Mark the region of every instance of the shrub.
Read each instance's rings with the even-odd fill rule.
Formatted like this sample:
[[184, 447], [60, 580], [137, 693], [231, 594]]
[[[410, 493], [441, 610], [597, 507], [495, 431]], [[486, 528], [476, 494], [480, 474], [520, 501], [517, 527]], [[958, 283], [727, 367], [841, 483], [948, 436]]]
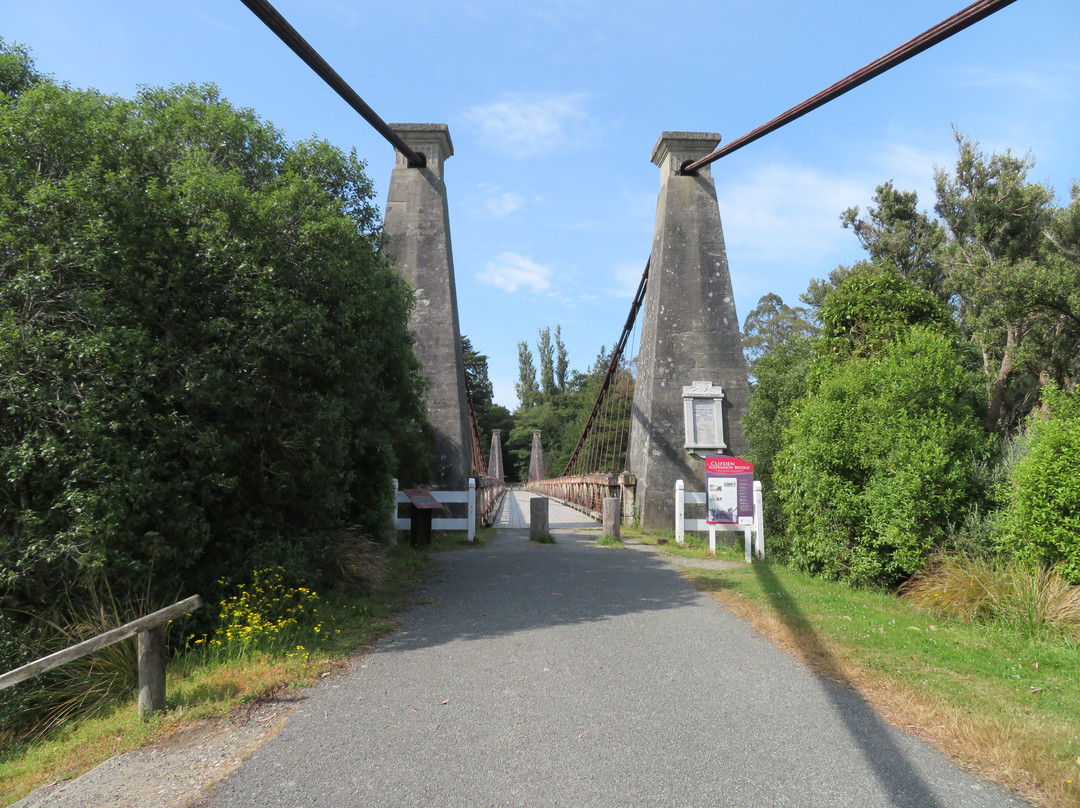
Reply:
[[1027, 422], [1027, 451], [1012, 467], [1007, 483], [1000, 487], [999, 496], [1004, 505], [997, 545], [1003, 553], [1032, 565], [1056, 566], [1071, 583], [1080, 584], [1080, 439], [1080, 395], [1044, 387], [1043, 396], [1048, 411], [1046, 415], [1034, 414]]
[[893, 586], [922, 568], [931, 550], [943, 542], [950, 518], [964, 511], [973, 494], [974, 464], [989, 448], [977, 415], [980, 384], [964, 366], [952, 337], [918, 325], [876, 357], [847, 359], [823, 372], [817, 389], [798, 406], [785, 437], [785, 447], [777, 458], [777, 482], [788, 524], [791, 561], [799, 568], [851, 583]]
[[149, 581], [162, 596], [197, 593], [216, 599], [216, 581], [280, 563], [311, 583], [320, 582], [335, 530], [358, 523], [374, 535], [389, 534], [390, 478], [405, 465], [426, 467], [421, 374], [407, 324], [413, 294], [383, 257], [370, 184], [360, 160], [320, 140], [288, 145], [273, 126], [223, 100], [213, 86], [143, 89], [131, 101], [39, 80], [0, 103], [0, 380], [0, 607], [35, 610], [88, 569], [105, 569], [118, 592], [143, 592]]

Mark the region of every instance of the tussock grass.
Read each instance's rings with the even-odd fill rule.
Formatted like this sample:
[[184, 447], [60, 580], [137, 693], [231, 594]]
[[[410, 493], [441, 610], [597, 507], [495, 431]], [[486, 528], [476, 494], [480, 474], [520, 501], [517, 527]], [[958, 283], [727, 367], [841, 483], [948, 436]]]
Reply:
[[985, 559], [965, 554], [942, 554], [933, 559], [925, 572], [913, 579], [902, 588], [901, 594], [910, 601], [945, 616], [970, 621], [991, 621], [1005, 624], [1031, 634], [1052, 631], [1066, 632], [1080, 640], [1080, 587], [1072, 585], [1054, 569]]
[[[75, 717], [91, 715], [110, 709], [115, 703], [129, 697], [139, 680], [136, 646], [133, 640], [111, 645], [0, 693], [3, 704], [3, 721], [0, 727], [0, 749], [33, 740], [49, 733]], [[145, 599], [122, 603], [114, 597], [107, 583], [85, 585], [85, 602], [76, 605], [68, 598], [61, 599], [48, 613], [36, 615], [21, 637], [26, 646], [28, 660], [40, 658], [87, 640], [154, 610]]]
[[356, 527], [350, 527], [340, 531], [335, 535], [332, 545], [335, 549], [335, 554], [333, 575], [336, 587], [345, 591], [368, 592], [372, 591], [389, 575], [390, 565], [387, 555], [387, 548]]

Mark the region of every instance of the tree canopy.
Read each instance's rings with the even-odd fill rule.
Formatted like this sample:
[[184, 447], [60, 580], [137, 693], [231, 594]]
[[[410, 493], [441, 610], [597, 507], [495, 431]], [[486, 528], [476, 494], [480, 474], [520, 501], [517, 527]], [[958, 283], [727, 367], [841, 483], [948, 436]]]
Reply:
[[318, 581], [334, 558], [333, 532], [354, 523], [376, 534], [387, 527], [391, 474], [424, 465], [422, 386], [406, 323], [412, 294], [382, 256], [370, 184], [357, 157], [317, 140], [288, 145], [273, 126], [223, 100], [213, 85], [144, 89], [130, 100], [62, 86], [36, 73], [24, 50], [5, 46], [0, 52], [0, 281], [0, 593], [8, 604], [46, 599], [59, 582], [101, 572], [115, 588], [212, 594], [218, 577], [246, 574], [256, 566], [283, 563], [296, 576]]

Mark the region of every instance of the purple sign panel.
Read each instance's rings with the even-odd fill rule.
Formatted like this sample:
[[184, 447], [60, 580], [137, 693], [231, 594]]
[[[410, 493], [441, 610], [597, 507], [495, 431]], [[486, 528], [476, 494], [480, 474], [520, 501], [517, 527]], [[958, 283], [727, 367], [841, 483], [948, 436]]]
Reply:
[[740, 459], [726, 456], [711, 456], [706, 458], [707, 524], [739, 524], [741, 519], [754, 518], [753, 494], [753, 464]]

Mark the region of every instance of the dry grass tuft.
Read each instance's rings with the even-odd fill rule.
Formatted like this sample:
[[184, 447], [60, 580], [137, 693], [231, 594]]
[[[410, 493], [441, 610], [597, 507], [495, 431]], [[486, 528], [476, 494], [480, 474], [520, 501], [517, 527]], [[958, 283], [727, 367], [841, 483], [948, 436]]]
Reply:
[[999, 621], [1034, 635], [1049, 629], [1080, 636], [1080, 587], [1073, 586], [1053, 568], [1033, 568], [1025, 564], [991, 561], [964, 554], [942, 554], [933, 559], [925, 572], [917, 576], [902, 587], [900, 594], [910, 601], [945, 616], [971, 621], [978, 620]]
[[389, 576], [390, 568], [386, 548], [357, 527], [351, 526], [338, 531], [332, 540], [335, 551], [333, 575], [337, 587], [346, 591], [359, 592], [370, 592]]

